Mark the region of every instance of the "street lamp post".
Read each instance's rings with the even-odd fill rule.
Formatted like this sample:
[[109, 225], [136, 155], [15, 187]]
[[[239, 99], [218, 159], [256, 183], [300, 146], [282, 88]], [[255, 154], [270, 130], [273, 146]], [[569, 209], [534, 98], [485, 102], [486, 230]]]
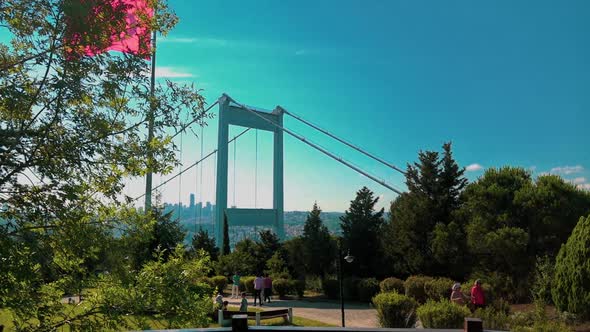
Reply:
[[[341, 307], [341, 311], [342, 327], [345, 327], [345, 313], [344, 309], [343, 288], [342, 262], [343, 257], [342, 256], [342, 247], [340, 244], [338, 247], [338, 259], [337, 264], [339, 284], [340, 302]], [[350, 255], [350, 251], [349, 250], [347, 254], [344, 258], [344, 260], [348, 263], [352, 263], [354, 260], [354, 256]]]

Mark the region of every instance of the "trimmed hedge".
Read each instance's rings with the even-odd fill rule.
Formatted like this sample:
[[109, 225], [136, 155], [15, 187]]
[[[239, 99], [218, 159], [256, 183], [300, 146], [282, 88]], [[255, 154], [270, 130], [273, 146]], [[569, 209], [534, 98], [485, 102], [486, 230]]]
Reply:
[[357, 285], [357, 291], [359, 300], [363, 302], [370, 302], [375, 295], [379, 293], [380, 287], [378, 280], [374, 278], [366, 278], [360, 280]]
[[502, 310], [498, 310], [491, 306], [486, 307], [478, 309], [469, 316], [482, 319], [483, 323], [483, 328], [491, 330], [509, 330], [510, 326], [510, 317], [506, 311]]
[[298, 294], [296, 295], [301, 298], [304, 296], [304, 292], [306, 287], [306, 284], [304, 280], [289, 280], [289, 289], [288, 293]]
[[424, 286], [425, 293], [427, 298], [436, 301], [445, 300], [449, 300], [452, 289], [452, 285], [456, 282], [448, 278], [435, 278], [425, 283]]
[[211, 286], [217, 289], [217, 291], [223, 293], [223, 292], [228, 284], [228, 281], [226, 277], [224, 276], [213, 276], [215, 277], [207, 278], [210, 280], [211, 284]]
[[289, 293], [291, 286], [291, 281], [286, 279], [277, 279], [273, 281], [273, 293], [278, 295], [280, 297], [278, 298], [283, 298]]
[[239, 287], [241, 291], [244, 291], [249, 294], [254, 294], [254, 281], [256, 277], [254, 276], [244, 276], [240, 278], [240, 283]]
[[380, 283], [380, 288], [381, 292], [396, 292], [399, 294], [405, 294], [405, 290], [404, 281], [400, 279], [394, 277], [390, 277], [385, 279]]
[[418, 304], [414, 299], [407, 296], [398, 294], [394, 292], [390, 292], [388, 293], [381, 293], [375, 296], [372, 301], [376, 308], [380, 326], [386, 328], [414, 328], [416, 321], [416, 308]]
[[441, 328], [458, 329], [463, 327], [465, 317], [471, 314], [467, 307], [458, 305], [447, 300], [436, 302], [428, 299], [427, 303], [421, 306], [417, 310], [417, 314], [424, 328]]
[[322, 285], [323, 292], [327, 297], [331, 299], [335, 299], [339, 298], [339, 285], [338, 280], [332, 279], [327, 279], [323, 280]]
[[432, 277], [422, 276], [409, 276], [404, 283], [405, 291], [405, 295], [413, 298], [420, 303], [425, 303], [427, 299], [426, 293], [424, 288], [425, 284], [433, 279]]

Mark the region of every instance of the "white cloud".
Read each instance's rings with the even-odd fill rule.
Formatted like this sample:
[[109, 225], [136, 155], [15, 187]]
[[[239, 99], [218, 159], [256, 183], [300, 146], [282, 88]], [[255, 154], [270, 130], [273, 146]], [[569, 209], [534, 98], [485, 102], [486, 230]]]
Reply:
[[586, 178], [584, 177], [579, 177], [569, 180], [570, 181], [574, 184], [584, 184], [586, 182]]
[[196, 38], [178, 37], [165, 37], [157, 41], [159, 42], [166, 43], [192, 43], [196, 41], [197, 40]]
[[194, 75], [193, 74], [189, 72], [183, 71], [177, 68], [164, 66], [158, 67], [156, 65], [156, 77], [163, 78], [181, 78], [194, 77]]
[[550, 172], [553, 173], [563, 174], [567, 175], [581, 172], [585, 169], [580, 165], [575, 165], [577, 166], [561, 166], [552, 168]]
[[173, 43], [194, 44], [204, 46], [217, 47], [221, 47], [230, 46], [231, 42], [229, 40], [217, 38], [213, 38], [203, 37], [199, 38], [195, 37], [165, 37], [157, 42], [168, 43]]
[[585, 183], [583, 184], [578, 184], [577, 187], [581, 189], [588, 190], [590, 191], [590, 183]]
[[473, 172], [478, 171], [483, 169], [483, 166], [477, 163], [472, 163], [474, 164], [471, 164], [466, 167], [466, 171], [469, 172]]

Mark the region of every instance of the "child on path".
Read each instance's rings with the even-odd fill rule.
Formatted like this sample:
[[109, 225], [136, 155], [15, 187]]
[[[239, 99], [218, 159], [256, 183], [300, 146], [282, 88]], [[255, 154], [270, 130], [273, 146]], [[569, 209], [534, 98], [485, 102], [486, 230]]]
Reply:
[[248, 302], [246, 296], [246, 292], [244, 292], [240, 295], [242, 296], [241, 304], [239, 310], [241, 312], [247, 312], [248, 308]]

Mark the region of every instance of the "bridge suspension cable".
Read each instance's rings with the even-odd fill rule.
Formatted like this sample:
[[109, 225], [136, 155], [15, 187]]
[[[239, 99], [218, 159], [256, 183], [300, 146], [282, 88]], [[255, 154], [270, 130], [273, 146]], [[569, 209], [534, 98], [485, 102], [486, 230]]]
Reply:
[[405, 171], [404, 171], [392, 164], [376, 156], [345, 140], [340, 138], [337, 136], [306, 120], [301, 117], [286, 110], [283, 110], [286, 114], [303, 123], [325, 134], [338, 141], [371, 158], [390, 168], [391, 168], [405, 175]]
[[[156, 190], [170, 182], [190, 169], [195, 166], [202, 162], [211, 156], [216, 154], [218, 151], [218, 149], [215, 149], [199, 160], [185, 168], [170, 178], [159, 184], [155, 187], [152, 188], [152, 192]], [[229, 140], [227, 144], [231, 143], [250, 130], [252, 128], [247, 128], [230, 140]], [[130, 201], [135, 201], [145, 196], [145, 193], [133, 199]]]
[[325, 149], [314, 143], [310, 141], [304, 137], [284, 127], [279, 125], [268, 119], [262, 116], [255, 111], [245, 105], [238, 102], [232, 98], [226, 95], [228, 98], [240, 107], [246, 110], [275, 127], [298, 139], [303, 142], [339, 162], [385, 187], [400, 195], [403, 193], [391, 185], [366, 172], [358, 167], [343, 159], [337, 156]]

